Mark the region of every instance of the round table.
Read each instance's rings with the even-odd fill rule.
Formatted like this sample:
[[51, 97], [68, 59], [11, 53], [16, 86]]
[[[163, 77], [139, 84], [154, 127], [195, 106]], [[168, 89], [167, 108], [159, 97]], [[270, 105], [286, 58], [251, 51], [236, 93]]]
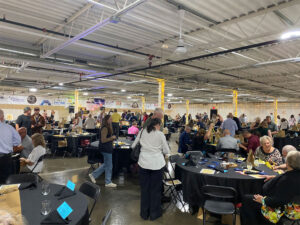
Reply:
[[76, 195], [59, 200], [53, 195], [63, 187], [62, 185], [50, 184], [50, 193], [46, 196], [41, 195], [41, 184], [38, 184], [38, 188], [31, 190], [30, 189], [20, 190], [20, 196], [21, 202], [22, 214], [26, 219], [30, 225], [39, 225], [44, 218], [47, 218], [41, 214], [41, 202], [44, 200], [51, 200], [51, 205], [52, 211], [57, 209], [57, 207], [61, 205], [64, 201], [68, 203], [73, 210], [73, 211], [68, 217], [71, 221], [67, 224], [72, 225], [85, 225], [89, 223], [88, 208], [88, 202], [86, 198], [81, 192], [75, 191]]
[[[235, 188], [238, 194], [238, 199], [240, 199], [243, 195], [248, 194], [262, 193], [262, 189], [264, 182], [263, 178], [259, 179], [247, 175], [243, 175], [234, 171], [234, 168], [229, 168], [227, 173], [215, 172], [215, 175], [201, 174], [200, 171], [204, 168], [209, 169], [206, 165], [211, 165], [213, 161], [222, 162], [219, 160], [211, 158], [207, 158], [208, 160], [205, 165], [192, 166], [188, 166], [182, 165], [188, 161], [187, 159], [179, 158], [176, 162], [176, 166], [175, 173], [177, 178], [181, 180], [182, 184], [183, 196], [184, 201], [188, 203], [192, 206], [201, 206], [203, 201], [203, 197], [201, 191], [202, 186], [207, 185], [215, 185], [231, 187]], [[260, 165], [257, 169], [263, 170], [266, 174], [271, 175], [276, 175], [276, 173], [264, 165]], [[238, 168], [241, 168], [238, 162]]]

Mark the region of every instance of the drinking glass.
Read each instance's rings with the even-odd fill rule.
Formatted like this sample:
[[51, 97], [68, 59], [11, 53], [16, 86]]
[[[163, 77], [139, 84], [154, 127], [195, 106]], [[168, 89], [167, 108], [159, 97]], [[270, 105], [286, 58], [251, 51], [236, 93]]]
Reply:
[[46, 195], [45, 196], [49, 194], [50, 192], [50, 188], [49, 183], [45, 182], [43, 182], [42, 185], [42, 195]]
[[253, 169], [251, 168], [253, 167], [251, 162], [247, 162], [247, 169], [249, 170]]
[[51, 201], [49, 200], [43, 200], [42, 202], [41, 211], [42, 215], [48, 215], [51, 211]]
[[257, 168], [259, 165], [259, 160], [257, 159], [255, 159], [254, 164], [255, 167]]

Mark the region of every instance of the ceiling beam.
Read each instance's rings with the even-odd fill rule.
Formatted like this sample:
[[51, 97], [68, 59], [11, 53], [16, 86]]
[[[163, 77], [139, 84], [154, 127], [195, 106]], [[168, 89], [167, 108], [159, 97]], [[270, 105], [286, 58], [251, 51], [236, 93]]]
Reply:
[[[84, 13], [92, 7], [93, 5], [92, 3], [88, 3], [82, 8], [78, 11], [76, 12], [68, 18], [65, 19], [64, 22], [54, 28], [53, 31], [57, 32], [61, 31], [64, 27], [75, 20]], [[46, 38], [42, 38], [38, 40], [34, 45], [39, 45], [43, 43], [48, 39]], [[49, 33], [49, 35], [54, 35], [50, 33]]]
[[104, 19], [98, 23], [77, 35], [62, 43], [58, 45], [58, 46], [47, 52], [42, 54], [40, 57], [42, 58], [46, 58], [57, 52], [73, 43], [74, 42], [81, 39], [97, 30], [102, 27], [110, 23], [111, 23], [111, 21], [120, 16], [126, 13], [132, 9], [136, 7], [142, 3], [146, 1], [147, 0], [137, 0], [127, 6], [126, 6], [122, 9], [117, 11], [117, 12], [105, 19]]

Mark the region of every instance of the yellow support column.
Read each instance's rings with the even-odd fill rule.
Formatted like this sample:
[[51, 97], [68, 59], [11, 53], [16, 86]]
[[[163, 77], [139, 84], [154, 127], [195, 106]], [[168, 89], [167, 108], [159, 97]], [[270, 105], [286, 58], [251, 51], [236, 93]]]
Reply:
[[186, 101], [186, 126], [189, 122], [188, 118], [189, 116], [189, 102], [191, 101], [187, 100]]
[[274, 121], [276, 125], [278, 121], [277, 122], [278, 108], [278, 102], [277, 98], [275, 98], [274, 103]]
[[78, 112], [79, 104], [79, 94], [78, 90], [75, 90], [74, 94], [75, 98], [75, 103], [74, 110], [76, 114]]
[[233, 90], [233, 102], [234, 112], [234, 116], [237, 117], [238, 115], [238, 91], [237, 90]]
[[159, 85], [159, 94], [158, 98], [159, 106], [164, 112], [164, 106], [165, 90], [165, 80], [163, 79], [158, 79]]
[[142, 111], [144, 114], [145, 110], [145, 97], [143, 96], [141, 97], [142, 101]]

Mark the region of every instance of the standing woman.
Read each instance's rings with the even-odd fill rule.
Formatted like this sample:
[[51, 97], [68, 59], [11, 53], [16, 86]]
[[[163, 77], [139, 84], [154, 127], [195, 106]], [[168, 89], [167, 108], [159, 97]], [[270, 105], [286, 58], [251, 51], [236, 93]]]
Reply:
[[105, 187], [117, 187], [117, 185], [113, 183], [112, 184], [111, 178], [112, 180], [112, 160], [113, 146], [113, 142], [116, 138], [117, 137], [111, 134], [113, 134], [112, 127], [112, 120], [111, 115], [106, 115], [102, 121], [100, 133], [99, 145], [99, 149], [104, 158], [104, 163], [98, 168], [90, 174], [89, 175], [90, 178], [93, 183], [96, 183], [96, 179], [105, 171]]
[[154, 220], [158, 218], [162, 215], [161, 200], [162, 191], [163, 167], [166, 165], [163, 153], [164, 154], [169, 154], [170, 151], [164, 134], [160, 131], [161, 121], [158, 117], [150, 120], [150, 122], [143, 132], [140, 132], [138, 136], [132, 146], [134, 148], [137, 144], [139, 139], [141, 146], [141, 150], [138, 162], [140, 174], [141, 196], [141, 203], [140, 216], [145, 220], [149, 219]]

